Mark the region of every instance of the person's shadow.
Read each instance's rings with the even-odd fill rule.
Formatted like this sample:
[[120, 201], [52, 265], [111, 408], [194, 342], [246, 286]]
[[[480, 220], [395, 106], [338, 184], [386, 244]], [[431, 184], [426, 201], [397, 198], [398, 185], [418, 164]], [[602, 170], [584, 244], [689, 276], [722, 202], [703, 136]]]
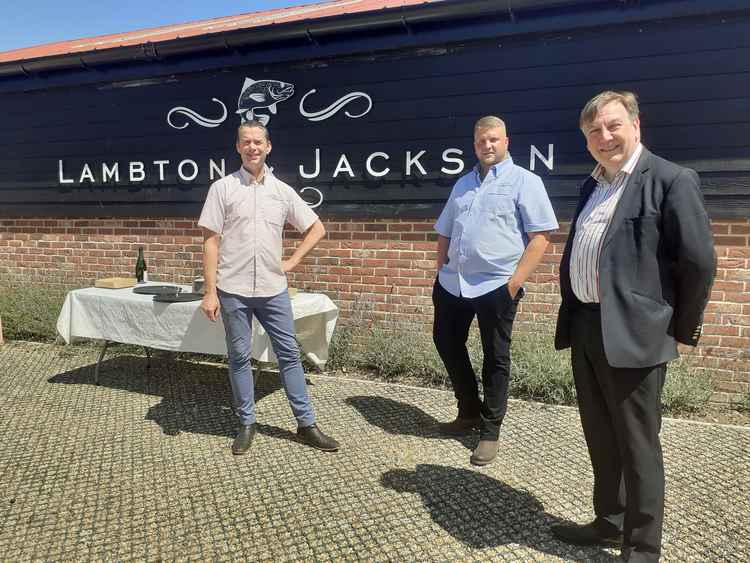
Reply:
[[[237, 431], [237, 420], [233, 413], [231, 388], [228, 379], [226, 366], [214, 365], [177, 359], [167, 352], [159, 352], [152, 357], [148, 370], [146, 358], [125, 354], [112, 357], [101, 363], [99, 385], [106, 388], [161, 397], [160, 403], [148, 407], [143, 419], [154, 421], [166, 435], [176, 436], [184, 432], [230, 437], [234, 437]], [[50, 377], [47, 382], [55, 384], [94, 385], [94, 365], [88, 365]], [[255, 399], [256, 405], [265, 398], [282, 389], [278, 372], [265, 372], [259, 377], [255, 389]], [[269, 436], [296, 441], [295, 435], [287, 430], [265, 424], [258, 424], [258, 432]], [[258, 370], [254, 368], [253, 373], [257, 378]]]
[[354, 396], [346, 399], [347, 403], [359, 411], [369, 424], [380, 428], [387, 433], [395, 435], [407, 435], [426, 438], [442, 438], [456, 440], [468, 449], [473, 449], [478, 439], [478, 433], [461, 436], [446, 436], [439, 433], [436, 426], [440, 421], [414, 405], [380, 396]]
[[552, 525], [563, 521], [547, 513], [539, 500], [531, 492], [516, 489], [479, 471], [429, 464], [419, 464], [414, 470], [402, 469], [389, 470], [381, 476], [380, 481], [384, 487], [403, 494], [418, 495], [433, 521], [459, 542], [469, 547], [479, 549], [511, 544], [525, 545], [535, 550], [571, 560], [594, 561], [615, 561], [614, 556], [598, 547], [583, 547], [567, 545], [554, 538], [548, 528]]

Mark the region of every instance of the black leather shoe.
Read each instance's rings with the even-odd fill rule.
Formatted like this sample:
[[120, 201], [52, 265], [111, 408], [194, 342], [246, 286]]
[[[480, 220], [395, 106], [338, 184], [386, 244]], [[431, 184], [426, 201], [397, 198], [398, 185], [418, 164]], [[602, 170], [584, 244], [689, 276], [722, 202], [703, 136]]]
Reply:
[[339, 442], [323, 433], [314, 423], [312, 426], [302, 427], [298, 428], [297, 436], [300, 441], [310, 446], [323, 451], [330, 452], [334, 452], [338, 450], [340, 446]]
[[472, 433], [479, 428], [481, 421], [481, 417], [469, 418], [463, 418], [457, 417], [454, 421], [436, 424], [435, 429], [440, 434], [451, 436], [458, 436], [467, 435]]
[[595, 521], [583, 525], [573, 524], [559, 524], [551, 527], [552, 533], [559, 539], [567, 543], [577, 545], [597, 545], [615, 547], [621, 546], [623, 541], [622, 533], [615, 530], [606, 532], [602, 531], [600, 525]]
[[496, 458], [499, 446], [499, 439], [497, 440], [480, 440], [477, 446], [470, 456], [470, 463], [477, 466], [482, 466], [490, 464]]
[[232, 445], [231, 450], [234, 455], [244, 455], [250, 448], [257, 431], [256, 424], [254, 423], [250, 425], [242, 425]]

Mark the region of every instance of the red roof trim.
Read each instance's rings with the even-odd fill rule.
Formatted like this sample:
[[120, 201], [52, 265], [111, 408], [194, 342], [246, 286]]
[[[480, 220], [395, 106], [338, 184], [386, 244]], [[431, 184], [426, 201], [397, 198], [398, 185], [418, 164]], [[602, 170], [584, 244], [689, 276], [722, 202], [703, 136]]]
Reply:
[[336, 0], [317, 4], [311, 4], [237, 15], [133, 31], [119, 34], [105, 35], [60, 42], [9, 51], [0, 53], [0, 63], [11, 62], [111, 49], [148, 43], [155, 43], [171, 40], [294, 22], [309, 21], [348, 14], [359, 14], [381, 10], [440, 2], [444, 0]]

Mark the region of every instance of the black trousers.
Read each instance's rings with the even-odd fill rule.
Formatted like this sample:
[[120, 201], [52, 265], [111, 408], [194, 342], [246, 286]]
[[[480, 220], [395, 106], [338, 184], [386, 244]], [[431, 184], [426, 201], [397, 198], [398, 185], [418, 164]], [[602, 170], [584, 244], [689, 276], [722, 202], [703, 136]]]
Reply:
[[624, 536], [623, 554], [627, 561], [659, 561], [664, 508], [664, 470], [659, 434], [661, 427], [661, 396], [666, 370], [665, 364], [647, 368], [613, 368], [606, 360], [602, 337], [602, 321], [600, 312], [594, 308], [583, 306], [573, 312], [571, 323], [572, 364], [582, 425], [590, 456], [594, 475], [593, 503], [597, 521], [606, 530], [621, 529]]
[[[506, 285], [484, 295], [474, 298], [457, 297], [447, 292], [436, 279], [433, 291], [434, 317], [433, 340], [450, 378], [458, 404], [458, 417], [463, 418], [475, 418], [481, 416], [480, 439], [498, 440], [500, 427], [506, 413], [510, 375], [510, 351], [512, 327], [518, 303], [524, 292], [520, 289], [515, 299], [511, 298]], [[470, 325], [476, 315], [478, 321], [483, 351], [482, 379], [484, 400], [480, 400], [476, 375], [471, 364], [466, 346]]]

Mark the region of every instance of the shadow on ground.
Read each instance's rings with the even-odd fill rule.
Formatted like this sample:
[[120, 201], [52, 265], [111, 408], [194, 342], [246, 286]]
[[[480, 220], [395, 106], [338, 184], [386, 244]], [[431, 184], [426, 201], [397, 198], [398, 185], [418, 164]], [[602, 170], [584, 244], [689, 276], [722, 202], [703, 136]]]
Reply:
[[[467, 546], [478, 549], [490, 548], [510, 544], [525, 545], [544, 553], [570, 559], [570, 548], [554, 538], [549, 531], [550, 526], [564, 521], [547, 513], [539, 500], [531, 492], [516, 489], [479, 471], [431, 464], [420, 464], [413, 469], [395, 469], [385, 472], [380, 479], [383, 486], [399, 493], [418, 495], [433, 521], [459, 542]], [[616, 557], [597, 547], [581, 548], [581, 561], [615, 561]]]
[[[111, 389], [162, 397], [160, 402], [147, 408], [144, 418], [155, 422], [167, 436], [176, 436], [184, 432], [233, 437], [237, 430], [237, 420], [233, 413], [231, 389], [227, 377], [227, 367], [202, 364], [171, 358], [167, 353], [153, 358], [149, 369], [146, 357], [122, 355], [103, 361], [100, 368], [99, 386]], [[49, 377], [48, 383], [79, 385], [94, 385], [95, 363]], [[278, 373], [264, 373], [257, 382], [255, 394], [256, 404], [281, 389]], [[295, 435], [284, 429], [264, 424], [258, 424], [258, 431], [263, 434], [282, 439], [295, 440]]]
[[443, 436], [436, 431], [437, 422], [443, 422], [428, 414], [418, 407], [410, 404], [384, 397], [371, 395], [348, 397], [345, 401], [359, 411], [369, 424], [380, 428], [389, 434], [398, 435], [407, 435], [428, 438], [442, 438], [456, 440], [468, 449], [473, 449], [478, 439], [478, 432], [464, 436]]

